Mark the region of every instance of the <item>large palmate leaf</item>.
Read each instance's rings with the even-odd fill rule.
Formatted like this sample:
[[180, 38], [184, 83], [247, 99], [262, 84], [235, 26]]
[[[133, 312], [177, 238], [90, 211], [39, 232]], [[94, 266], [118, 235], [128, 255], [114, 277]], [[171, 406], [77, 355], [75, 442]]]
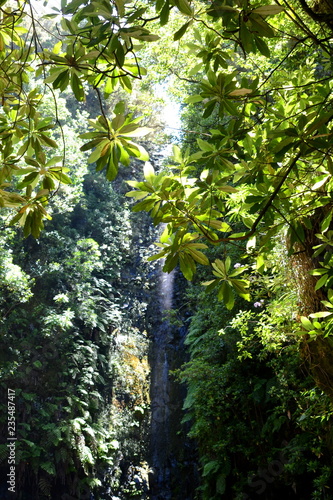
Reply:
[[96, 170], [100, 171], [105, 169], [107, 180], [113, 180], [117, 175], [120, 162], [127, 167], [129, 165], [131, 156], [139, 159], [143, 161], [148, 161], [149, 157], [145, 149], [140, 145], [130, 140], [133, 138], [142, 137], [150, 133], [151, 129], [147, 127], [141, 127], [138, 125], [140, 118], [133, 119], [131, 115], [115, 114], [111, 121], [104, 116], [99, 117], [94, 121], [90, 119], [90, 126], [94, 131], [82, 134], [82, 139], [91, 139], [81, 147], [81, 151], [93, 150], [88, 159], [88, 163], [96, 163]]

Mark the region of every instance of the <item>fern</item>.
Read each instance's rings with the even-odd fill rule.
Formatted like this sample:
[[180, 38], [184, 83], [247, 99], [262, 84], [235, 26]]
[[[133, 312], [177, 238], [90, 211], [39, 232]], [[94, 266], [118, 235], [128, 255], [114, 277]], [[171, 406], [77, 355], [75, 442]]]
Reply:
[[43, 477], [44, 478], [40, 478], [38, 485], [43, 495], [50, 497], [51, 491], [51, 486], [52, 486], [49, 480]]
[[225, 493], [226, 485], [226, 477], [224, 474], [220, 474], [217, 478], [216, 483], [216, 492], [221, 495]]
[[66, 448], [62, 447], [61, 448], [56, 450], [55, 453], [55, 459], [57, 463], [61, 462], [66, 463], [68, 459], [68, 451]]
[[55, 465], [53, 463], [49, 462], [43, 462], [45, 463], [41, 463], [40, 467], [44, 470], [50, 475], [55, 476], [56, 474]]
[[216, 473], [219, 468], [220, 468], [220, 464], [218, 461], [214, 460], [209, 462], [204, 465], [203, 473], [203, 477]]

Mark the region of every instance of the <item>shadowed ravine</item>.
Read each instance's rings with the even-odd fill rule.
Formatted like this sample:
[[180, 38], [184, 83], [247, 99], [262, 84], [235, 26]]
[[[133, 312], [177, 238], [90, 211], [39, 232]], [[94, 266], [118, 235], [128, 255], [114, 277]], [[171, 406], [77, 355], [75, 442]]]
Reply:
[[169, 371], [168, 345], [172, 340], [172, 335], [170, 326], [168, 321], [163, 319], [163, 313], [172, 308], [174, 279], [174, 272], [167, 274], [162, 271], [162, 263], [159, 275], [158, 295], [156, 298], [161, 319], [153, 334], [152, 350], [151, 357], [153, 361], [152, 365], [151, 382], [151, 410], [150, 461], [153, 471], [151, 483], [151, 500], [171, 500], [170, 476], [171, 472], [170, 465], [170, 457], [171, 453], [170, 444], [170, 394]]

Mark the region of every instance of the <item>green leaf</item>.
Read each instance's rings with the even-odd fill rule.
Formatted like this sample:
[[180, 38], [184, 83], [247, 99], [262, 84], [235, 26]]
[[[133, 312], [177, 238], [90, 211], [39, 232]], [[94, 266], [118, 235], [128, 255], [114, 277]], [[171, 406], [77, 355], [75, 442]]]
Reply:
[[200, 64], [196, 64], [189, 72], [188, 75], [191, 76], [195, 75], [196, 74], [202, 70], [203, 68], [202, 63], [198, 63]]
[[173, 40], [176, 41], [182, 38], [186, 32], [188, 28], [192, 23], [192, 21], [190, 21], [186, 23], [174, 34]]
[[252, 12], [250, 16], [251, 26], [251, 31], [261, 36], [273, 38], [275, 35], [275, 33], [272, 27], [265, 21], [263, 17], [257, 14], [253, 13]]
[[226, 186], [219, 186], [219, 188], [218, 189], [223, 192], [229, 193], [233, 193], [238, 192], [238, 189], [234, 188], [235, 187], [228, 185], [224, 185]]
[[198, 137], [197, 141], [199, 148], [203, 151], [207, 152], [211, 152], [215, 150], [214, 145], [210, 143], [199, 138]]
[[246, 289], [248, 288], [249, 283], [244, 280], [236, 279], [231, 279], [229, 280], [232, 286], [239, 295], [245, 295], [248, 293]]
[[301, 322], [304, 328], [308, 331], [309, 331], [313, 330], [313, 326], [311, 322], [307, 317], [301, 316]]
[[310, 135], [316, 131], [322, 126], [326, 124], [333, 116], [333, 111], [329, 111], [331, 112], [320, 114], [319, 116], [314, 122], [309, 125], [305, 131], [306, 135]]
[[112, 181], [115, 179], [118, 173], [118, 163], [116, 155], [113, 153], [115, 148], [112, 148], [112, 153], [114, 154], [110, 154], [107, 165], [106, 172], [106, 176], [107, 180]]
[[[28, 168], [23, 168], [17, 171], [15, 171], [15, 175], [18, 176], [24, 175], [28, 173], [34, 172], [37, 169], [32, 167], [26, 167]], [[39, 164], [38, 167], [39, 168], [40, 168]]]
[[47, 161], [47, 164], [46, 162], [45, 167], [50, 167], [58, 163], [62, 163], [63, 159], [63, 157], [59, 155], [60, 156], [56, 156]]
[[115, 4], [116, 6], [120, 17], [123, 17], [125, 13], [125, 0], [115, 0]]
[[203, 265], [209, 265], [209, 261], [206, 255], [205, 255], [201, 252], [193, 248], [191, 248], [188, 244], [185, 251], [189, 253], [193, 258], [195, 261]]
[[312, 186], [312, 190], [317, 190], [325, 184], [331, 177], [330, 175], [323, 175], [325, 176], [321, 176], [320, 180], [319, 180]]
[[186, 103], [190, 104], [199, 102], [203, 101], [204, 98], [201, 95], [197, 94], [198, 95], [193, 95], [186, 98], [185, 101]]
[[31, 185], [33, 189], [37, 184], [40, 178], [40, 176], [39, 172], [33, 172], [28, 175], [18, 184], [18, 188], [21, 189], [29, 185]]
[[72, 182], [71, 178], [64, 173], [62, 172], [52, 172], [52, 169], [50, 172], [51, 176], [59, 180], [61, 183], [69, 185], [70, 184], [72, 184]]
[[160, 22], [161, 26], [163, 26], [167, 24], [169, 19], [170, 10], [169, 1], [167, 0], [164, 4], [164, 5], [160, 12]]
[[215, 269], [216, 275], [222, 277], [226, 277], [226, 271], [224, 263], [219, 259], [216, 259], [212, 264], [213, 269]]
[[173, 145], [172, 149], [173, 153], [173, 157], [172, 159], [176, 162], [180, 164], [182, 163], [182, 156], [180, 148], [176, 145]]
[[333, 317], [333, 312], [325, 311], [320, 311], [322, 312], [311, 313], [309, 316], [309, 317], [314, 318], [324, 318]]
[[240, 38], [245, 51], [248, 53], [251, 52], [252, 48], [252, 39], [253, 39], [252, 35], [247, 28], [244, 22], [240, 22]]
[[55, 185], [53, 180], [49, 176], [45, 176], [42, 182], [43, 189], [50, 191], [55, 189]]
[[231, 258], [228, 256], [227, 255], [225, 262], [225, 267], [226, 273], [228, 273], [231, 265]]
[[259, 273], [262, 273], [265, 269], [265, 260], [263, 256], [259, 254], [257, 257], [256, 262], [256, 268]]
[[116, 115], [124, 115], [125, 113], [126, 106], [124, 101], [119, 101], [114, 108], [114, 110], [113, 110]]
[[252, 12], [258, 14], [262, 16], [275, 15], [280, 13], [284, 11], [284, 9], [282, 6], [276, 5], [264, 5], [252, 10]]
[[270, 57], [271, 53], [269, 48], [265, 41], [261, 38], [259, 37], [255, 37], [255, 42], [258, 49], [260, 53], [267, 57]]
[[220, 474], [217, 479], [216, 484], [216, 492], [221, 495], [222, 495], [225, 493], [226, 487], [226, 477], [224, 474]]
[[111, 124], [112, 128], [116, 131], [120, 130], [123, 125], [124, 125], [125, 119], [126, 119], [124, 115], [120, 114], [117, 114], [112, 120]]
[[[40, 168], [40, 164], [33, 158], [26, 156], [24, 159], [27, 164], [33, 166], [37, 168]], [[16, 172], [16, 175], [22, 175], [22, 173], [30, 170], [31, 172], [31, 169], [21, 169], [20, 172]]]
[[137, 144], [127, 141], [125, 148], [131, 155], [136, 157], [137, 158], [142, 161], [148, 161], [149, 159], [149, 155], [147, 151], [141, 146]]
[[242, 266], [237, 268], [229, 274], [229, 278], [231, 278], [240, 275], [238, 274], [242, 274], [244, 271], [248, 270], [248, 267], [246, 266]]
[[153, 129], [148, 127], [136, 127], [136, 129], [132, 131], [127, 132], [123, 132], [122, 128], [121, 130], [120, 128], [119, 133], [121, 136], [129, 136], [132, 138], [141, 137], [145, 136], [153, 131]]
[[130, 164], [130, 157], [127, 151], [122, 146], [122, 145], [117, 144], [119, 148], [120, 152], [120, 154], [119, 161], [125, 166], [129, 166]]
[[215, 99], [210, 101], [206, 104], [204, 114], [203, 112], [203, 117], [206, 118], [207, 118], [212, 114], [217, 103]]
[[57, 142], [52, 139], [46, 135], [44, 134], [40, 134], [40, 138], [41, 142], [50, 147], [54, 148], [58, 148], [58, 146]]
[[166, 258], [165, 263], [163, 267], [163, 271], [169, 273], [177, 266], [179, 258], [178, 254], [173, 255], [171, 254]]
[[220, 466], [219, 462], [214, 460], [215, 461], [211, 461], [205, 464], [203, 471], [202, 476], [205, 477], [211, 474], [215, 474], [218, 470]]
[[235, 8], [232, 7], [228, 5], [226, 5], [214, 3], [212, 7], [208, 9], [207, 14], [213, 17], [222, 17], [226, 15], [228, 13], [239, 14], [239, 11]]
[[329, 270], [328, 268], [319, 268], [317, 269], [311, 270], [310, 269], [309, 274], [315, 276], [320, 276], [324, 274], [327, 274]]
[[62, 67], [52, 71], [48, 77], [44, 79], [44, 83], [51, 83], [55, 81], [59, 76], [67, 72], [68, 74], [68, 70], [64, 70]]
[[120, 68], [124, 66], [125, 58], [125, 54], [124, 49], [119, 40], [118, 41], [117, 48], [115, 52], [117, 63], [117, 64]]
[[86, 151], [91, 149], [97, 146], [103, 141], [106, 139], [102, 137], [103, 138], [98, 138], [94, 139], [83, 145], [80, 149], [82, 151]]
[[184, 276], [187, 280], [191, 281], [196, 270], [196, 267], [192, 258], [192, 257], [185, 253], [180, 253], [179, 256], [179, 261], [180, 269]]
[[320, 289], [323, 285], [324, 286], [328, 279], [328, 274], [324, 274], [317, 282], [315, 287], [315, 291], [316, 290]]
[[132, 197], [136, 199], [142, 199], [146, 197], [147, 196], [147, 192], [139, 191], [130, 191], [125, 194], [126, 197]]
[[231, 286], [225, 281], [223, 281], [220, 287], [218, 294], [218, 300], [223, 300], [224, 303], [228, 310], [232, 309], [234, 305], [234, 295]]
[[333, 212], [332, 210], [330, 210], [321, 223], [321, 232], [324, 233], [329, 229], [331, 223]]
[[149, 261], [149, 262], [157, 260], [161, 258], [165, 257], [166, 251], [163, 251], [159, 253], [152, 256], [148, 257], [147, 261]]
[[53, 82], [53, 86], [54, 88], [58, 88], [62, 91], [64, 91], [67, 87], [69, 83], [70, 74], [69, 71], [70, 70], [66, 70], [60, 74], [59, 75]]
[[83, 88], [82, 82], [74, 71], [72, 71], [71, 78], [71, 87], [75, 96], [78, 101], [84, 101], [85, 99], [85, 94]]
[[96, 148], [90, 155], [88, 159], [88, 163], [93, 163], [97, 161], [100, 158], [105, 155], [105, 149], [104, 151], [104, 155], [102, 153], [104, 148], [106, 147], [110, 147], [111, 145], [110, 140], [108, 139], [103, 139]]
[[181, 12], [186, 15], [188, 16], [192, 16], [193, 14], [193, 12], [190, 3], [186, 0], [175, 0], [175, 2], [180, 11]]
[[151, 34], [147, 34], [143, 35], [139, 36], [141, 37], [137, 37], [141, 40], [150, 42], [159, 40], [161, 38], [157, 35]]
[[253, 91], [253, 89], [243, 88], [238, 88], [228, 93], [228, 96], [235, 97], [242, 97], [252, 93]]

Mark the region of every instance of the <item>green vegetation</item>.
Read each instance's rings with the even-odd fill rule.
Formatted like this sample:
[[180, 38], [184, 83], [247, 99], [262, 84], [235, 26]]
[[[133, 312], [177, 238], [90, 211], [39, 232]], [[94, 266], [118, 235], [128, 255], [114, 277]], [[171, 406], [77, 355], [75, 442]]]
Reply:
[[[149, 376], [146, 307], [154, 300], [155, 260], [163, 258], [165, 272], [178, 267], [188, 282], [177, 318], [188, 323], [186, 342], [190, 359], [175, 375], [187, 385], [184, 422], [198, 449], [201, 484], [196, 494], [198, 499], [240, 498], [333, 498], [331, 473], [333, 377], [332, 323], [333, 319], [332, 136], [332, 90], [333, 7], [331, 1], [281, 0], [274, 1], [218, 0], [213, 2], [178, 0], [147, 2], [66, 0], [37, 17], [33, 3], [0, 1], [0, 170], [1, 240], [0, 245], [1, 387], [16, 389], [20, 441], [17, 450], [20, 490], [37, 498], [55, 498], [54, 494], [84, 498], [93, 490], [99, 499], [113, 491], [127, 498], [145, 496], [143, 483], [127, 482], [121, 476], [121, 461], [135, 462], [147, 476], [144, 454], [149, 424]], [[156, 118], [160, 104], [154, 95], [163, 86], [181, 107], [182, 124], [167, 165], [148, 164], [149, 153], [159, 153], [164, 140]], [[148, 212], [155, 226], [163, 225], [157, 253], [152, 255], [151, 244], [156, 235], [143, 211]], [[3, 444], [0, 455], [5, 461], [7, 449]]]
[[[38, 241], [31, 238], [24, 240], [11, 229], [3, 230], [1, 328], [1, 384], [3, 401], [7, 400], [7, 388], [15, 389], [17, 436], [16, 456], [18, 467], [17, 488], [23, 498], [29, 495], [39, 498], [86, 498], [90, 490], [102, 492], [111, 486], [117, 490], [121, 473], [119, 463], [130, 451], [133, 462], [140, 460], [145, 440], [145, 413], [150, 400], [147, 386], [147, 339], [137, 327], [136, 311], [144, 307], [133, 285], [139, 272], [141, 285], [146, 282], [145, 271], [136, 247], [130, 248], [133, 237], [131, 216], [123, 197], [113, 191], [112, 187], [101, 180], [97, 183], [88, 172], [85, 177], [80, 198], [69, 210], [56, 214]], [[6, 470], [7, 448], [6, 442], [1, 444], [2, 470]], [[2, 415], [2, 435], [6, 436], [7, 416], [5, 411]], [[125, 270], [130, 268], [133, 277], [126, 283]], [[126, 300], [131, 300], [133, 311], [124, 310]], [[128, 376], [133, 370], [134, 361], [136, 374], [131, 382]], [[137, 412], [142, 412], [142, 418], [138, 420]], [[131, 265], [132, 260], [138, 260], [137, 265]]]

